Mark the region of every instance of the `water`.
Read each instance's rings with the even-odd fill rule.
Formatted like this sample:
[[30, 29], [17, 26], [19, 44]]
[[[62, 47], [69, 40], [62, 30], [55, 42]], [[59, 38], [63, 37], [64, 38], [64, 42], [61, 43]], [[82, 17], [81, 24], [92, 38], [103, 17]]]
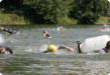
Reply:
[[[108, 54], [83, 54], [71, 53], [63, 51], [56, 53], [48, 53], [46, 54], [41, 52], [47, 48], [45, 47], [49, 44], [61, 45], [65, 45], [76, 48], [76, 46], [75, 42], [79, 40], [80, 41], [85, 41], [83, 40], [89, 37], [92, 37], [101, 35], [106, 34], [110, 35], [110, 33], [108, 32], [100, 32], [100, 26], [95, 26], [79, 27], [75, 27], [73, 28], [67, 27], [65, 31], [55, 31], [54, 27], [47, 27], [29, 26], [20, 26], [22, 27], [16, 26], [8, 26], [6, 27], [16, 29], [18, 30], [17, 34], [13, 35], [10, 36], [8, 33], [2, 32], [0, 33], [4, 35], [5, 39], [6, 39], [10, 40], [4, 44], [10, 47], [14, 50], [14, 54], [12, 55], [9, 54], [5, 55], [0, 55], [0, 72], [4, 75], [107, 75], [110, 71], [110, 55]], [[49, 39], [43, 38], [43, 32], [41, 32], [45, 30], [49, 31], [51, 35], [54, 38]]]

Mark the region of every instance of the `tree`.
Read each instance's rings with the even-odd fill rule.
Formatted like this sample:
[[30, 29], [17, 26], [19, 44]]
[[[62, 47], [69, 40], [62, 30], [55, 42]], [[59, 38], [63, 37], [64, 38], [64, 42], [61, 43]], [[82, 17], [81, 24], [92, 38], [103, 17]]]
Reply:
[[79, 20], [79, 23], [88, 24], [94, 24], [97, 20], [99, 17], [100, 16], [104, 15], [106, 12], [108, 8], [108, 1], [106, 0], [82, 0], [78, 1], [80, 0], [75, 0], [73, 3], [73, 10], [71, 11], [71, 15], [69, 16], [73, 16], [71, 17], [75, 18]]
[[67, 17], [69, 13], [71, 6], [69, 5], [71, 2], [71, 0], [66, 1], [68, 0], [25, 0], [25, 3], [29, 5], [33, 8], [35, 9], [37, 17], [39, 17], [36, 19], [41, 19], [42, 22], [49, 23], [62, 23], [65, 21], [61, 20], [64, 18], [62, 17]]
[[15, 8], [16, 8], [22, 5], [23, 4], [23, 0], [3, 0], [1, 3], [2, 7], [6, 8], [4, 9], [10, 9], [8, 10]]

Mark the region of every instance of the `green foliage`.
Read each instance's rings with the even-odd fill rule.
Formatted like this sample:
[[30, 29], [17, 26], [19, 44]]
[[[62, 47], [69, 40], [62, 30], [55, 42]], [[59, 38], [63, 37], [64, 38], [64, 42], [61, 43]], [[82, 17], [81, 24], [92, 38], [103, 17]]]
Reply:
[[100, 16], [98, 20], [97, 20], [95, 24], [100, 24], [98, 25], [102, 24], [106, 24], [104, 23], [108, 24], [109, 22], [108, 23], [109, 18], [108, 17]]
[[78, 19], [80, 24], [94, 24], [98, 18], [99, 17], [92, 12], [88, 12], [84, 14]]
[[15, 14], [0, 14], [0, 24], [19, 24], [23, 25], [24, 24], [28, 24], [28, 21], [24, 20], [24, 17], [23, 16], [19, 16]]
[[92, 24], [96, 22], [99, 16], [104, 15], [106, 14], [109, 4], [107, 0], [75, 0], [73, 3], [73, 10], [71, 11], [71, 15], [70, 16], [79, 20], [79, 23], [87, 24], [91, 24], [92, 22]]
[[43, 22], [50, 23], [63, 23], [61, 19], [66, 16], [68, 16], [68, 14], [70, 10], [69, 8], [72, 8], [68, 5], [71, 3], [71, 0], [66, 1], [68, 0], [31, 0], [29, 3], [29, 0], [26, 1], [27, 0], [25, 0], [26, 2], [28, 4], [37, 11], [36, 12], [36, 13], [40, 19], [42, 19]]
[[23, 1], [24, 0], [3, 0], [1, 3], [2, 7], [3, 7], [8, 10], [11, 9], [16, 8], [22, 5]]
[[[69, 21], [72, 25], [73, 24], [72, 20], [75, 19], [74, 23], [75, 22], [76, 23], [77, 22], [81, 24], [92, 24], [96, 23], [96, 22], [100, 16], [105, 16], [109, 15], [110, 3], [106, 0], [4, 0], [0, 3], [0, 7], [3, 7], [6, 11], [10, 11], [10, 10], [15, 13], [21, 16], [22, 14], [24, 17], [24, 18], [32, 22], [33, 23], [38, 23], [42, 24], [41, 23], [45, 24], [47, 23], [51, 24], [52, 23], [57, 24], [61, 24], [66, 23], [64, 24], [69, 24]], [[78, 21], [76, 21], [77, 18]]]

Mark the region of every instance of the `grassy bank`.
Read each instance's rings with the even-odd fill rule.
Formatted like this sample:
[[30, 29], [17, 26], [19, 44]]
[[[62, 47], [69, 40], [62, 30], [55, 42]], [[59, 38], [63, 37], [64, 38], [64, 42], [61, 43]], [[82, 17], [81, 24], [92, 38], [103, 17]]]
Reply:
[[29, 24], [29, 22], [25, 20], [23, 16], [19, 16], [15, 14], [2, 14], [4, 13], [0, 14], [0, 24], [21, 24], [19, 25]]
[[[17, 24], [22, 25], [24, 25], [32, 23], [27, 20], [23, 18], [25, 17], [14, 14], [6, 14], [2, 13], [1, 15], [0, 13], [0, 24], [12, 24], [17, 25], [15, 24], [19, 25]], [[69, 19], [66, 17], [65, 19], [65, 17], [62, 19], [65, 25], [72, 24], [70, 25], [74, 25], [77, 24], [77, 20], [73, 19]], [[62, 23], [61, 22], [61, 24], [62, 24]]]
[[[15, 24], [19, 25], [23, 25], [30, 24], [30, 22], [26, 20], [25, 20], [23, 16], [19, 16], [15, 14], [7, 14], [1, 13], [0, 16], [0, 24], [12, 24], [17, 25]], [[99, 20], [94, 24], [100, 25], [105, 23], [110, 24], [109, 19], [108, 17], [100, 17]], [[77, 20], [65, 18], [63, 19], [66, 23], [66, 25], [71, 24], [72, 25], [76, 25], [77, 24]]]
[[110, 24], [109, 17], [100, 17], [99, 20], [94, 24], [100, 25], [106, 23], [106, 24]]

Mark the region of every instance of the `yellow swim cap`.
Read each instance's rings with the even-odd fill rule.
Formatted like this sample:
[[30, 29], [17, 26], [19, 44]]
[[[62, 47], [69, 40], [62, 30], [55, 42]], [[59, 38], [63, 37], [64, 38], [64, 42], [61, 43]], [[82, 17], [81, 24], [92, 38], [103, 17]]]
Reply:
[[49, 45], [47, 49], [49, 53], [50, 52], [56, 52], [57, 51], [57, 47], [54, 45]]

